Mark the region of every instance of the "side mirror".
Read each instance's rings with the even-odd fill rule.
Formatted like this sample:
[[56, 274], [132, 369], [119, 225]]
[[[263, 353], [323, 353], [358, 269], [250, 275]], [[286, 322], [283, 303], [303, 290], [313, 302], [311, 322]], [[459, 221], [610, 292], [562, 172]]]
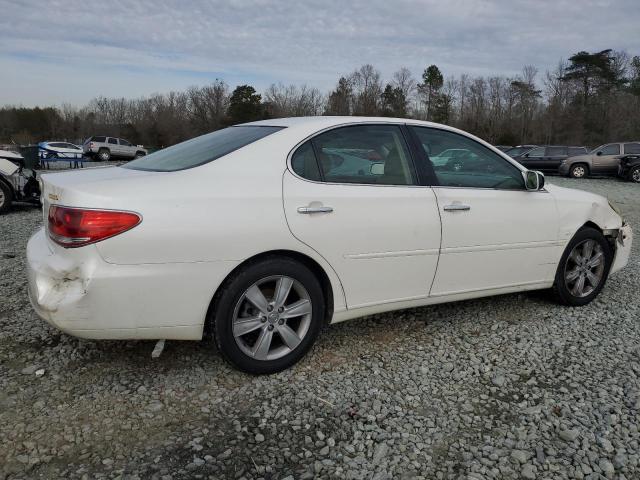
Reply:
[[597, 156], [601, 156], [602, 155], [602, 151], [598, 151], [596, 154]]
[[522, 173], [524, 178], [526, 190], [531, 191], [536, 191], [540, 190], [544, 187], [545, 181], [544, 175], [540, 172], [528, 170]]
[[370, 173], [373, 175], [384, 175], [384, 163], [373, 163], [370, 167]]
[[529, 153], [525, 153], [524, 156], [524, 157], [528, 158], [529, 157]]

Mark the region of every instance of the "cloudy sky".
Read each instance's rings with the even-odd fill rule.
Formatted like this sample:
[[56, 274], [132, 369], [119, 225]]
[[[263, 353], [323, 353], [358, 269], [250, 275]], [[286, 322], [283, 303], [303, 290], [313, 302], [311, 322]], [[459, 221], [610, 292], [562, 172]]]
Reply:
[[94, 0], [0, 0], [0, 105], [58, 105], [65, 102], [80, 105], [98, 95], [134, 97], [205, 84], [220, 77], [232, 86], [247, 82], [261, 89], [275, 82], [306, 84], [328, 91], [340, 76], [367, 62], [376, 66], [387, 79], [401, 66], [409, 67], [417, 78], [428, 64], [436, 63], [447, 76], [465, 73], [486, 75], [518, 73], [525, 64], [535, 65], [541, 73], [579, 50], [593, 51], [610, 48], [640, 55], [640, 0], [292, 0], [181, 0], [140, 0], [126, 1]]

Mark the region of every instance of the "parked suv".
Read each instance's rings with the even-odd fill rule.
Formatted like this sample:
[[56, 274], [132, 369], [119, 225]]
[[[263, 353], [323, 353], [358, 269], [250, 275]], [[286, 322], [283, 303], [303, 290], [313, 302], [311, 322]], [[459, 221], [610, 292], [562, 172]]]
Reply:
[[602, 175], [618, 175], [621, 156], [631, 155], [640, 153], [640, 141], [635, 142], [627, 142], [611, 143], [602, 145], [585, 155], [581, 155], [570, 158], [562, 162], [559, 168], [561, 174], [576, 178], [582, 178], [591, 174]]
[[140, 146], [134, 145], [127, 141], [121, 138], [102, 136], [92, 136], [85, 141], [83, 145], [83, 151], [86, 156], [94, 158], [101, 161], [107, 161], [114, 157], [131, 159], [147, 155], [147, 150]]
[[513, 158], [527, 168], [533, 170], [538, 170], [554, 172], [558, 172], [559, 167], [563, 161], [571, 157], [586, 154], [588, 151], [586, 147], [570, 146], [542, 146], [531, 149], [527, 152]]

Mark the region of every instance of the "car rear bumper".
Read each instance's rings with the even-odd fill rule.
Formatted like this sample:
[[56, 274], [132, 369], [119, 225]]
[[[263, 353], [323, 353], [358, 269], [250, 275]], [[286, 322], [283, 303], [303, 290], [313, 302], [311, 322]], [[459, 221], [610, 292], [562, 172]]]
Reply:
[[37, 314], [51, 325], [73, 336], [96, 339], [157, 339], [198, 340], [202, 338], [205, 317], [213, 294], [226, 275], [235, 265], [228, 262], [210, 262], [128, 265], [115, 265], [103, 261], [94, 246], [82, 247], [88, 254], [76, 259], [58, 254], [49, 242], [42, 228], [30, 240], [27, 247], [27, 269], [29, 298]]
[[614, 273], [622, 269], [628, 264], [633, 240], [633, 232], [630, 225], [625, 223], [619, 230], [617, 239], [616, 240], [616, 249], [613, 263], [611, 268], [610, 273]]

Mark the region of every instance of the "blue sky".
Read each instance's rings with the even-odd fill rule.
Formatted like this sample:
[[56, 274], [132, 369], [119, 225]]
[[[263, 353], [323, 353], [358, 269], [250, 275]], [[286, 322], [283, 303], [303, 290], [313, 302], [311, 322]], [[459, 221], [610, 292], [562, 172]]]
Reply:
[[468, 73], [472, 75], [517, 74], [526, 63], [536, 66], [541, 74], [580, 49], [592, 51], [610, 48], [640, 55], [640, 0], [446, 0], [375, 0], [359, 1], [337, 0], [300, 1], [240, 0], [223, 2], [210, 0], [156, 0], [120, 1], [98, 0], [20, 1], [0, 0], [0, 104], [25, 105], [84, 104], [97, 95], [135, 97], [205, 84], [219, 77], [232, 86], [246, 82], [262, 89], [275, 82], [306, 84], [328, 92], [340, 77], [367, 62], [375, 65], [387, 80], [394, 71], [405, 65], [418, 78], [425, 67], [435, 62], [447, 76]]

